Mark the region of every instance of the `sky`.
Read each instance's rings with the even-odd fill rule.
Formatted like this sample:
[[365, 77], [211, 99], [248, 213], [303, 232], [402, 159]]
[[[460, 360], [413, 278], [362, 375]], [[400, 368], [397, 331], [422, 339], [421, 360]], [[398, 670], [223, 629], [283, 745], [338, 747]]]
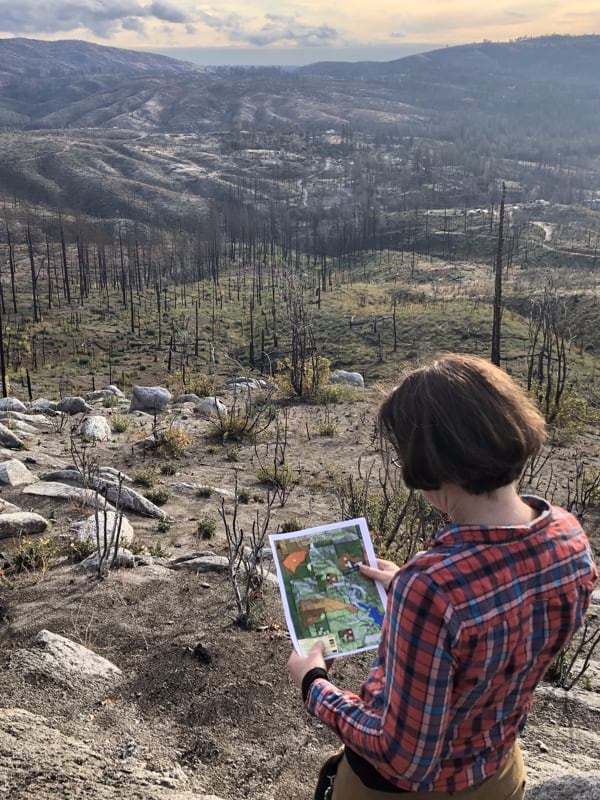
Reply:
[[122, 47], [148, 49], [206, 63], [267, 63], [298, 64], [330, 58], [335, 60], [388, 59], [436, 47], [491, 39], [495, 41], [553, 33], [576, 34], [600, 32], [600, 3], [596, 0], [575, 0], [556, 2], [549, 0], [467, 0], [416, 0], [412, 2], [393, 0], [286, 0], [217, 0], [205, 3], [193, 0], [16, 0], [0, 0], [0, 37], [15, 36], [49, 39], [74, 38]]

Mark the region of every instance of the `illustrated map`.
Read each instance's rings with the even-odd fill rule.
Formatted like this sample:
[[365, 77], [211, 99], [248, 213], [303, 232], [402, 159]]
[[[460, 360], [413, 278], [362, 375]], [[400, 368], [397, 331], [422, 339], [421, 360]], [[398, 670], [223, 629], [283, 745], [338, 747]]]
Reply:
[[372, 546], [365, 520], [355, 520], [349, 523], [340, 523], [290, 534], [279, 534], [270, 537], [290, 634], [298, 651], [305, 656], [316, 640], [322, 639], [325, 643], [325, 656], [334, 657], [375, 648], [378, 644], [385, 611], [385, 593], [381, 587], [359, 573], [360, 563], [375, 563]]

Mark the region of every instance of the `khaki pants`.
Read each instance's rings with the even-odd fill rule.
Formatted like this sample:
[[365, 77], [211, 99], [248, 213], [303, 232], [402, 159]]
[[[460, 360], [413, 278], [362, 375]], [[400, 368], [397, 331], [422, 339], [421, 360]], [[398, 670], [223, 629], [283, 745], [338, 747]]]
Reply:
[[397, 794], [367, 789], [352, 770], [345, 757], [341, 760], [335, 780], [332, 800], [394, 800], [404, 797], [417, 800], [522, 800], [525, 796], [525, 781], [526, 775], [521, 751], [517, 742], [504, 766], [493, 776], [477, 786], [450, 794], [441, 792], [421, 792]]

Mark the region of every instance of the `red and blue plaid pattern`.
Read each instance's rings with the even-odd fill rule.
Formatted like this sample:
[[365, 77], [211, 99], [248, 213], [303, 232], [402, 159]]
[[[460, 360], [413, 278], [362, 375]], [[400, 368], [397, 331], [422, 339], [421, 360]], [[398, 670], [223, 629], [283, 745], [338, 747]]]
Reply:
[[454, 792], [478, 784], [500, 769], [525, 724], [536, 686], [557, 654], [566, 646], [581, 623], [598, 575], [586, 536], [574, 516], [537, 498], [529, 497], [525, 500], [540, 513], [529, 526], [499, 528], [452, 525], [435, 533], [431, 547], [402, 567], [391, 586], [381, 641], [373, 667], [359, 695], [340, 690], [325, 678], [315, 680], [307, 697], [307, 709], [337, 733], [347, 746], [375, 767], [378, 773], [398, 788], [408, 791]]

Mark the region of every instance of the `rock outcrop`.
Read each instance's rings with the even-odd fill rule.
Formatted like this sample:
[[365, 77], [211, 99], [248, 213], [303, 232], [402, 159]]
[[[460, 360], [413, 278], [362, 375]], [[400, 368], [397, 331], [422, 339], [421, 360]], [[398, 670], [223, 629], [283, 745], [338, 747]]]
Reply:
[[24, 447], [23, 441], [13, 432], [7, 427], [0, 422], [0, 447], [1, 447], [13, 450], [18, 450]]
[[103, 442], [108, 441], [112, 438], [112, 434], [110, 426], [106, 418], [99, 415], [86, 417], [81, 427], [81, 434], [83, 438], [89, 441], [94, 441]]
[[48, 526], [48, 521], [40, 515], [32, 512], [17, 511], [17, 512], [0, 513], [0, 539], [11, 538], [15, 538], [21, 536], [30, 536], [43, 533]]
[[330, 384], [340, 384], [352, 386], [358, 388], [364, 388], [365, 384], [362, 374], [355, 372], [349, 372], [342, 370], [337, 370], [330, 374], [329, 381]]
[[92, 407], [88, 405], [82, 397], [76, 396], [66, 396], [56, 404], [56, 410], [62, 413], [72, 416], [83, 413], [92, 413]]
[[172, 399], [171, 391], [163, 387], [150, 387], [134, 386], [132, 390], [132, 396], [129, 412], [140, 411], [151, 414], [163, 412]]
[[38, 479], [22, 462], [17, 459], [0, 462], [0, 484], [11, 487], [35, 483]]

